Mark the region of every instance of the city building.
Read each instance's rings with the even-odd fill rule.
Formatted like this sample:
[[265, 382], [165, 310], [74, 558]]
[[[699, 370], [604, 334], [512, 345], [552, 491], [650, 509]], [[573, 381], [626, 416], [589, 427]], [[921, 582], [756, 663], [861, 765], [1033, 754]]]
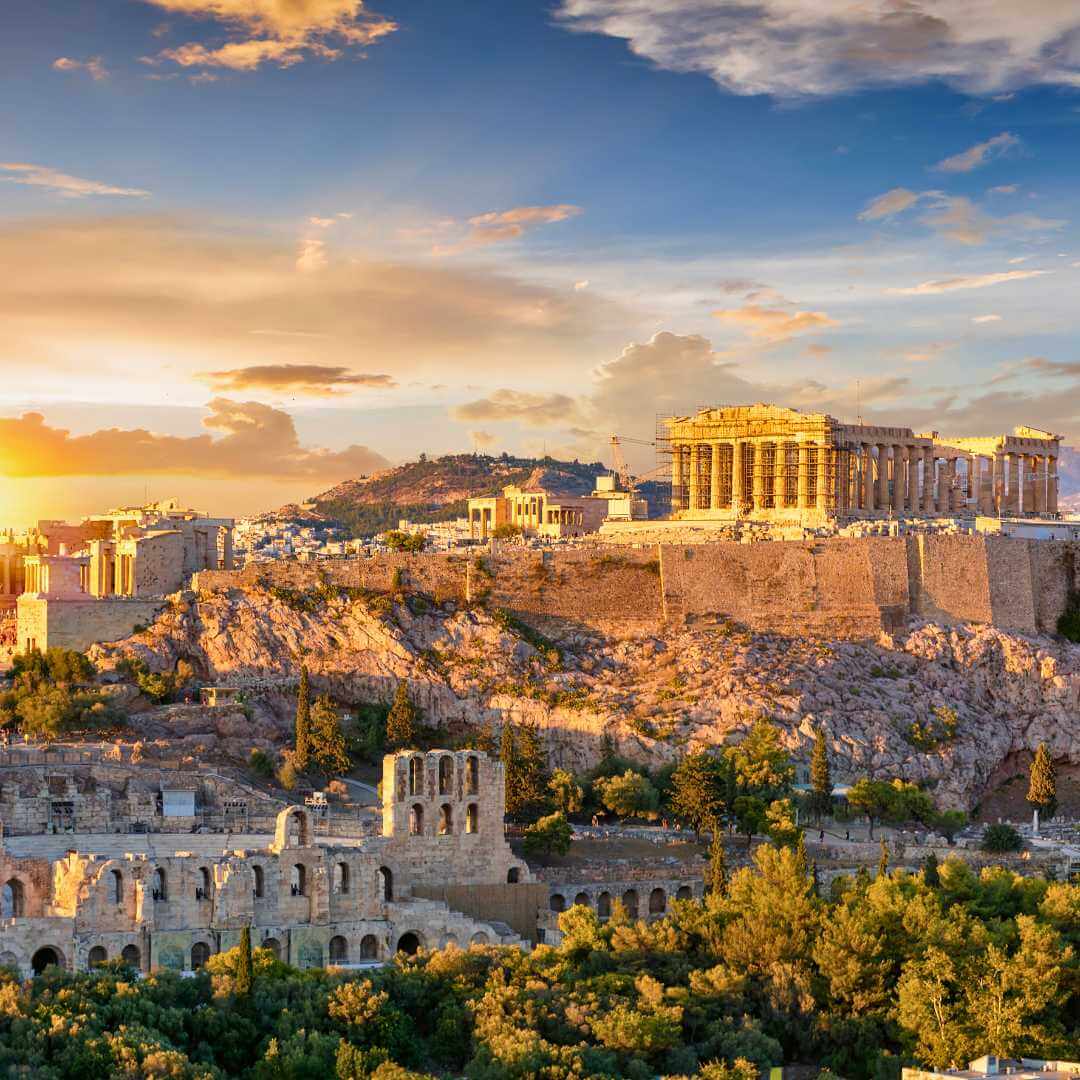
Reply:
[[969, 1063], [968, 1069], [950, 1069], [944, 1070], [909, 1068], [902, 1069], [902, 1080], [982, 1080], [986, 1077], [1008, 1076], [1014, 1080], [1073, 1080], [1080, 1075], [1080, 1062], [1028, 1058], [1014, 1059], [1000, 1058], [993, 1055], [987, 1055]]

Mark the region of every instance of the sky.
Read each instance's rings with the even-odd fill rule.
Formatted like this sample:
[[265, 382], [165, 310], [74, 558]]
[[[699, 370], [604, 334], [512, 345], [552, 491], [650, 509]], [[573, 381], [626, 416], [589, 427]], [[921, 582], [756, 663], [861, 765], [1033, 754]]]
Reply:
[[[1080, 8], [1071, 0], [476, 0], [39, 0], [0, 14], [0, 527], [172, 495], [217, 514], [255, 513], [425, 452], [522, 452], [607, 461], [609, 433], [649, 442], [658, 415], [755, 400], [953, 434], [990, 434], [1028, 423], [1080, 443]], [[651, 447], [628, 441], [628, 457], [643, 472], [656, 464]]]

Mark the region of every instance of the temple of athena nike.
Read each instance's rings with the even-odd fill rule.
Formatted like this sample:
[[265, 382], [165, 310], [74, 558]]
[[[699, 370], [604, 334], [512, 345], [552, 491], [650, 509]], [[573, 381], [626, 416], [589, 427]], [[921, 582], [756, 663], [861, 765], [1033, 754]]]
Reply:
[[661, 450], [671, 454], [672, 518], [687, 521], [725, 521], [742, 520], [813, 525], [835, 520], [892, 517], [939, 517], [966, 514], [1004, 517], [1057, 515], [1058, 503], [1058, 458], [1061, 436], [1026, 426], [1016, 427], [1011, 434], [980, 437], [955, 437], [898, 427], [843, 423], [830, 416], [766, 404], [704, 408], [692, 415], [668, 417], [661, 421]]

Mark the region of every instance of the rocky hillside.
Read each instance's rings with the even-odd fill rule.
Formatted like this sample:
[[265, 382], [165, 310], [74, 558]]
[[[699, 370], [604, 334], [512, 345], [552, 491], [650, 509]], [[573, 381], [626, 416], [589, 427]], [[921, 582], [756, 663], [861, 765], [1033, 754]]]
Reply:
[[734, 740], [760, 715], [781, 725], [790, 749], [805, 763], [816, 724], [827, 733], [837, 783], [866, 774], [925, 781], [941, 804], [971, 808], [1001, 764], [1046, 740], [1059, 763], [1080, 764], [1080, 648], [1055, 640], [1015, 635], [985, 625], [948, 629], [914, 621], [902, 633], [870, 643], [825, 643], [748, 633], [721, 621], [700, 621], [659, 634], [612, 637], [569, 628], [551, 642], [505, 615], [444, 605], [436, 608], [421, 598], [357, 597], [328, 589], [314, 605], [255, 588], [178, 598], [148, 631], [118, 644], [96, 647], [94, 660], [107, 669], [125, 655], [139, 656], [154, 670], [172, 670], [181, 659], [192, 664], [201, 679], [249, 686], [256, 711], [249, 729], [206, 733], [242, 758], [256, 741], [281, 744], [288, 737], [297, 657], [303, 649], [316, 688], [344, 703], [389, 700], [399, 680], [406, 678], [429, 723], [444, 724], [452, 735], [481, 722], [531, 722], [543, 729], [554, 762], [580, 770], [595, 762], [603, 734], [612, 734], [624, 754], [655, 766], [693, 747]]
[[411, 462], [358, 479], [346, 481], [314, 497], [302, 508], [290, 505], [278, 511], [279, 516], [292, 518], [310, 516], [338, 521], [358, 535], [371, 535], [396, 525], [400, 517], [418, 521], [438, 521], [464, 515], [468, 498], [498, 493], [507, 484], [543, 486], [549, 490], [578, 495], [593, 491], [596, 477], [607, 470], [600, 462], [585, 464], [544, 459], [462, 454]]

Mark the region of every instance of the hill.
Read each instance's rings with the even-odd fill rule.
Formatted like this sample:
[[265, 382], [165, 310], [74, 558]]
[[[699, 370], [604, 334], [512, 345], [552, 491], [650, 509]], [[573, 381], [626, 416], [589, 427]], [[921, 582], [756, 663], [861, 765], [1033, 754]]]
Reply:
[[466, 515], [468, 498], [497, 494], [505, 485], [539, 486], [570, 495], [583, 495], [594, 489], [596, 477], [608, 471], [602, 463], [563, 462], [549, 457], [541, 458], [463, 454], [431, 458], [421, 455], [420, 459], [340, 484], [314, 497], [301, 507], [285, 506], [276, 513], [280, 517], [338, 521], [357, 536], [369, 536], [396, 526], [400, 518], [421, 522], [448, 520]]

